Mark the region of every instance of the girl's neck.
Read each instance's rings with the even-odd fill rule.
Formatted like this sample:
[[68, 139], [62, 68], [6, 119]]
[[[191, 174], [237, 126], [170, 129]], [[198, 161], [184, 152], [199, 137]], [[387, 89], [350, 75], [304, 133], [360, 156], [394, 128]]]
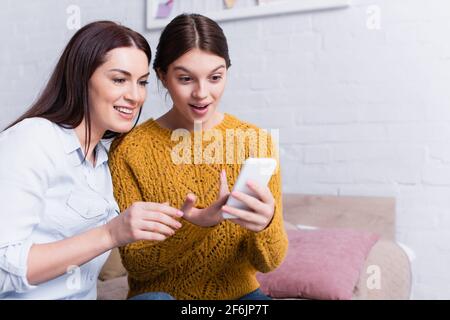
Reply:
[[[182, 128], [182, 129], [186, 129], [193, 132], [196, 124], [186, 119], [183, 115], [179, 114], [175, 108], [173, 108], [155, 121], [162, 127], [170, 130], [174, 130]], [[216, 111], [208, 121], [201, 123], [201, 130], [209, 130], [221, 123], [225, 115]]]

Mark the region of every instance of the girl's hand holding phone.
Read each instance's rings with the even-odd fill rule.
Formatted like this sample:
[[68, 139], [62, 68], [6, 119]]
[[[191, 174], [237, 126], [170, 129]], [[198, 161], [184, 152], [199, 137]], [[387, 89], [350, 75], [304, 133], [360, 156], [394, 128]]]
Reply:
[[233, 191], [230, 196], [240, 201], [246, 205], [249, 209], [241, 209], [227, 205], [223, 206], [221, 210], [237, 218], [229, 219], [233, 222], [252, 231], [257, 232], [264, 230], [270, 223], [274, 215], [275, 201], [273, 196], [268, 186], [262, 186], [248, 180], [247, 185], [249, 188], [257, 196], [252, 196], [239, 191]]
[[268, 184], [276, 169], [277, 163], [275, 159], [271, 158], [248, 158], [244, 163], [234, 186], [233, 191], [226, 204], [223, 208], [223, 217], [252, 231], [257, 232], [264, 230], [272, 220], [274, 213], [275, 201]]

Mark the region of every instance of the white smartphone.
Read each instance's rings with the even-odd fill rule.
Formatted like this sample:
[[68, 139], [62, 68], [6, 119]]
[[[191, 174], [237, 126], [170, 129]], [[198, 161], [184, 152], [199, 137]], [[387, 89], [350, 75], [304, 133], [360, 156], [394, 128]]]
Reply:
[[[272, 175], [274, 174], [277, 164], [276, 160], [272, 158], [249, 158], [245, 160], [236, 182], [233, 187], [233, 191], [239, 191], [247, 194], [253, 196], [257, 196], [254, 192], [250, 190], [246, 183], [250, 180], [261, 186], [266, 186], [269, 182]], [[249, 209], [244, 203], [230, 196], [227, 201], [226, 205], [229, 206], [240, 209], [247, 210]], [[229, 213], [222, 212], [223, 218], [226, 219], [232, 219], [237, 218]]]

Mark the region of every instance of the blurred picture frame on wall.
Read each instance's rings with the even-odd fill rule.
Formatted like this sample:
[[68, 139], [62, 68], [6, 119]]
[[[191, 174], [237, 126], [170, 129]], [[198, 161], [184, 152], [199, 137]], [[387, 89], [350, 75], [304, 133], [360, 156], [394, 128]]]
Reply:
[[186, 10], [204, 15], [218, 22], [255, 18], [276, 15], [332, 9], [342, 9], [351, 6], [351, 0], [260, 0], [252, 2], [247, 1], [211, 0], [196, 1], [192, 0], [147, 0], [146, 5], [146, 26], [148, 30], [160, 30], [166, 26], [172, 18], [181, 13], [186, 12]]

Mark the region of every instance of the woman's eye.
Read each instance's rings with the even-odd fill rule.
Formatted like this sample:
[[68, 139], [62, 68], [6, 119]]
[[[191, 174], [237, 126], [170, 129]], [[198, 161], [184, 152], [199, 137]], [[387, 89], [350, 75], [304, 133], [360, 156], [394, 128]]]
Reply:
[[146, 80], [142, 81], [140, 81], [139, 84], [144, 87], [148, 85], [149, 82]]
[[113, 79], [113, 82], [117, 84], [121, 84], [125, 82], [126, 80], [122, 78], [117, 78]]

